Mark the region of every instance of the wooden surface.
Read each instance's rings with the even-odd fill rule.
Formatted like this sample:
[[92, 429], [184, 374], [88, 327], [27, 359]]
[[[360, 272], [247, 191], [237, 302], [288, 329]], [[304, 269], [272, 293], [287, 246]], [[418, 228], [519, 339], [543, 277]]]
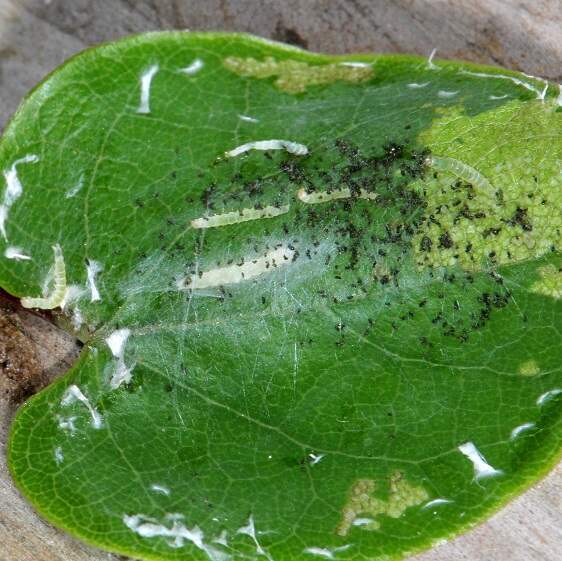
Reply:
[[[439, 57], [463, 59], [504, 66], [562, 82], [562, 2], [558, 0], [230, 0], [0, 0], [0, 129], [16, 108], [22, 96], [48, 72], [74, 53], [90, 45], [136, 32], [159, 29], [227, 30], [246, 31], [320, 51], [335, 53], [354, 52], [408, 52], [426, 55], [435, 47]], [[7, 473], [4, 450], [10, 418], [20, 403], [70, 365], [79, 352], [75, 341], [52, 326], [49, 320], [19, 310], [15, 302], [0, 301], [0, 561], [116, 561], [119, 557], [91, 549], [43, 522], [16, 492]], [[475, 530], [414, 558], [418, 561], [562, 561], [562, 466], [558, 466], [547, 478]]]

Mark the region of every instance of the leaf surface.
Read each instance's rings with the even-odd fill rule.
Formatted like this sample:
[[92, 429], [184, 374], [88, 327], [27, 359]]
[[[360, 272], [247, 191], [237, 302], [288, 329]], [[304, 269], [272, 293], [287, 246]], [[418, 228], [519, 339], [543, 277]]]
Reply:
[[30, 400], [16, 415], [8, 457], [19, 488], [48, 520], [98, 547], [145, 559], [397, 559], [473, 525], [546, 472], [559, 457], [562, 434], [561, 307], [561, 121], [555, 85], [504, 70], [401, 56], [326, 57], [241, 35], [160, 33], [134, 37], [84, 52], [66, 63], [29, 95], [4, 133], [0, 151], [5, 186], [0, 215], [4, 243], [0, 284], [15, 296], [41, 298], [30, 305], [63, 306], [60, 318], [86, 342], [79, 361], [65, 377]]

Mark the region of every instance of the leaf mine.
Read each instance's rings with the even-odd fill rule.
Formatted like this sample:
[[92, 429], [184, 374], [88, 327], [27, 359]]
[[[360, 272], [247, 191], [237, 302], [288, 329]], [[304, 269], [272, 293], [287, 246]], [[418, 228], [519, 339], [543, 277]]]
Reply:
[[227, 57], [224, 61], [225, 68], [241, 76], [262, 79], [277, 76], [275, 84], [280, 90], [293, 94], [304, 92], [309, 86], [328, 84], [340, 80], [355, 83], [363, 82], [373, 77], [373, 69], [371, 65], [328, 64], [314, 65], [299, 61], [291, 60], [277, 60], [272, 57], [267, 57], [262, 61], [251, 58]]
[[374, 481], [362, 479], [355, 482], [351, 489], [348, 500], [342, 512], [342, 519], [337, 528], [337, 535], [346, 536], [361, 516], [369, 515], [373, 518], [366, 518], [360, 526], [367, 530], [376, 530], [380, 528], [380, 522], [376, 517], [383, 515], [398, 519], [408, 508], [421, 504], [430, 497], [423, 487], [410, 484], [401, 472], [395, 472], [390, 478], [388, 499], [384, 500], [374, 496], [376, 485]]
[[550, 264], [539, 269], [540, 279], [533, 284], [531, 288], [533, 292], [547, 296], [557, 300], [562, 297], [562, 268], [556, 268], [554, 265]]
[[520, 375], [525, 376], [534, 376], [540, 373], [540, 368], [536, 360], [530, 359], [519, 365], [518, 371]]

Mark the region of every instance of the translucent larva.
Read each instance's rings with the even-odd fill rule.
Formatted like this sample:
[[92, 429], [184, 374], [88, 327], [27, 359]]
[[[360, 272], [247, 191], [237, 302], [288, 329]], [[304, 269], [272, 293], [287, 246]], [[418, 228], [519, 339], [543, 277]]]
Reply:
[[287, 204], [279, 207], [269, 206], [260, 209], [252, 208], [248, 208], [236, 211], [206, 216], [195, 219], [191, 221], [191, 226], [196, 229], [201, 229], [218, 227], [266, 218], [273, 218], [288, 213], [290, 208]]
[[353, 193], [349, 188], [335, 189], [331, 191], [316, 191], [309, 193], [303, 188], [297, 191], [297, 198], [302, 202], [306, 204], [317, 204], [327, 202], [334, 200], [351, 198], [354, 196], [361, 199], [375, 200], [377, 198], [377, 194], [361, 189], [357, 193]]
[[475, 190], [489, 197], [495, 197], [495, 190], [491, 183], [478, 170], [459, 160], [447, 157], [431, 156], [425, 162], [436, 170], [448, 172], [471, 184]]
[[53, 309], [61, 306], [65, 298], [67, 290], [66, 273], [64, 259], [60, 245], [52, 246], [54, 253], [53, 278], [53, 288], [51, 294], [45, 297], [25, 297], [21, 299], [22, 306], [26, 308]]

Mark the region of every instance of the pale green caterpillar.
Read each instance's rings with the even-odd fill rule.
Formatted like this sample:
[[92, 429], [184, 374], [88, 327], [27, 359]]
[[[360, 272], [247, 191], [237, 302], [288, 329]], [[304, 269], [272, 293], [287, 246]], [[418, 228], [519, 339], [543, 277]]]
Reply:
[[196, 229], [212, 228], [265, 218], [273, 218], [288, 213], [290, 209], [289, 204], [277, 207], [273, 206], [268, 206], [260, 209], [252, 208], [247, 208], [236, 211], [206, 216], [195, 219], [191, 221], [191, 226]]
[[426, 159], [426, 164], [437, 170], [448, 172], [471, 184], [476, 192], [487, 198], [492, 205], [497, 204], [496, 194], [496, 190], [486, 177], [483, 176], [479, 171], [467, 164], [459, 160], [447, 157], [432, 156]]
[[50, 295], [43, 297], [22, 297], [21, 302], [22, 306], [26, 308], [53, 309], [62, 305], [65, 299], [67, 288], [66, 273], [64, 259], [60, 245], [51, 246], [54, 252], [53, 279], [53, 288]]
[[361, 199], [375, 200], [378, 196], [377, 194], [361, 189], [354, 195], [351, 190], [352, 189], [346, 188], [337, 189], [330, 191], [317, 191], [309, 193], [302, 187], [297, 193], [297, 198], [302, 202], [306, 204], [317, 204], [334, 200], [345, 199], [351, 198], [354, 196]]

